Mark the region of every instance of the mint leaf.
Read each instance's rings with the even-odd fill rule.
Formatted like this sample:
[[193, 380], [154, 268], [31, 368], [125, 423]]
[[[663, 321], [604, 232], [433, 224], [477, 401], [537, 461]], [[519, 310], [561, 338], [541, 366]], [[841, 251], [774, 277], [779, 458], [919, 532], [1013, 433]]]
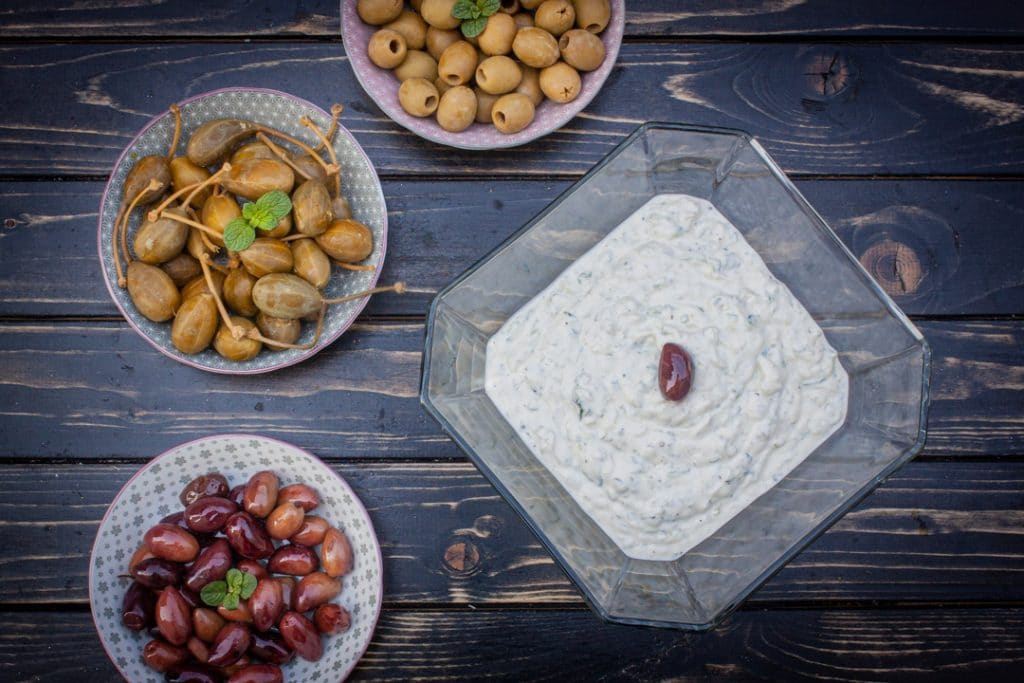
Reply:
[[243, 573], [239, 570], [231, 567], [226, 574], [226, 581], [229, 592], [234, 593], [238, 593], [242, 587]]
[[470, 0], [458, 0], [452, 9], [451, 13], [452, 17], [463, 20], [474, 18], [472, 13], [476, 8], [476, 4]]
[[498, 12], [501, 6], [500, 0], [478, 0], [477, 5], [480, 10], [481, 16], [488, 17]]
[[257, 585], [257, 580], [255, 576], [247, 573], [243, 573], [241, 589], [240, 589], [239, 594], [242, 599], [248, 599], [253, 593]]
[[256, 205], [259, 210], [267, 212], [273, 219], [272, 225], [267, 229], [271, 229], [292, 210], [292, 204], [288, 194], [282, 191], [272, 191], [263, 195], [257, 200]]
[[231, 592], [226, 595], [223, 600], [222, 605], [225, 609], [230, 610], [236, 610], [239, 606], [239, 597], [237, 593]]
[[201, 589], [200, 597], [205, 604], [214, 607], [221, 605], [227, 593], [227, 586], [226, 582], [222, 580], [218, 580], [208, 584]]
[[485, 29], [487, 22], [487, 18], [482, 16], [474, 19], [464, 20], [460, 26], [462, 32], [465, 37], [470, 38], [476, 37]]
[[255, 202], [246, 202], [242, 207], [242, 214], [243, 218], [247, 221], [252, 221], [253, 217], [257, 212], [258, 208]]
[[229, 223], [225, 228], [223, 236], [225, 244], [229, 250], [238, 252], [243, 250], [252, 244], [255, 238], [255, 232], [252, 226], [243, 218], [236, 218]]

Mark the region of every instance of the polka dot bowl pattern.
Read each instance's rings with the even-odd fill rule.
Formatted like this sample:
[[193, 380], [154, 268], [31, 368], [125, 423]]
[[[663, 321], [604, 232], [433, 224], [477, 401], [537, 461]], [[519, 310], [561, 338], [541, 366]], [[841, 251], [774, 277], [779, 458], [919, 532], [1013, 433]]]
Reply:
[[[224, 359], [211, 348], [194, 355], [181, 353], [170, 343], [171, 323], [153, 323], [138, 312], [125, 289], [118, 287], [112, 251], [113, 225], [120, 206], [123, 184], [128, 173], [138, 159], [151, 154], [166, 155], [173, 135], [174, 119], [169, 111], [152, 120], [127, 147], [115, 165], [101, 202], [97, 240], [103, 277], [113, 300], [131, 326], [162, 353], [180, 362], [204, 370], [226, 374], [253, 374], [276, 370], [309, 358], [338, 338], [350, 326], [367, 302], [366, 298], [329, 307], [321, 339], [309, 350], [264, 351], [249, 361], [235, 362]], [[273, 90], [242, 88], [232, 88], [197, 95], [178, 103], [182, 112], [182, 136], [177, 152], [181, 154], [191, 132], [209, 120], [234, 117], [248, 119], [275, 128], [315, 147], [318, 143], [311, 131], [300, 124], [300, 117], [307, 116], [325, 132], [330, 124], [330, 115], [305, 100]], [[354, 218], [368, 226], [373, 233], [374, 250], [364, 263], [377, 265], [375, 271], [345, 271], [335, 268], [330, 282], [324, 292], [325, 297], [339, 297], [374, 287], [383, 264], [387, 241], [387, 213], [383, 193], [375, 169], [356, 140], [343, 126], [339, 125], [333, 146], [342, 170], [342, 194], [349, 200]], [[129, 244], [140, 223], [144, 210], [136, 209], [129, 224]], [[298, 344], [308, 343], [314, 338], [315, 324], [305, 323]], [[290, 145], [282, 143], [282, 148], [295, 149]]]
[[341, 0], [342, 34], [345, 50], [357, 78], [366, 92], [390, 119], [419, 136], [440, 144], [468, 150], [484, 150], [514, 147], [533, 141], [559, 129], [570, 121], [593, 100], [612, 71], [620, 48], [624, 30], [625, 0], [611, 0], [611, 20], [601, 36], [607, 54], [600, 67], [592, 72], [582, 74], [582, 87], [579, 96], [569, 103], [559, 104], [546, 99], [537, 108], [534, 121], [524, 130], [508, 135], [500, 133], [493, 125], [476, 123], [460, 133], [450, 133], [439, 126], [434, 117], [418, 118], [409, 114], [401, 107], [398, 97], [398, 81], [390, 71], [378, 67], [369, 60], [367, 50], [370, 37], [380, 27], [367, 25], [358, 17], [355, 0]]
[[355, 558], [352, 571], [344, 577], [342, 594], [333, 600], [348, 609], [353, 621], [347, 633], [324, 637], [324, 656], [316, 663], [296, 658], [284, 667], [285, 681], [319, 681], [325, 683], [342, 680], [349, 674], [369, 645], [382, 604], [382, 559], [378, 542], [367, 512], [348, 484], [318, 458], [289, 444], [264, 437], [245, 435], [220, 435], [186, 443], [161, 454], [139, 470], [116, 495], [98, 529], [90, 558], [89, 587], [90, 603], [95, 624], [108, 655], [125, 679], [133, 683], [159, 683], [164, 677], [144, 664], [141, 653], [150, 636], [129, 630], [121, 621], [121, 602], [131, 580], [125, 577], [127, 564], [146, 530], [165, 516], [182, 509], [178, 496], [185, 484], [200, 475], [219, 471], [233, 486], [243, 483], [260, 470], [271, 470], [279, 476], [282, 484], [307, 483], [317, 489], [322, 502], [315, 512], [349, 537]]

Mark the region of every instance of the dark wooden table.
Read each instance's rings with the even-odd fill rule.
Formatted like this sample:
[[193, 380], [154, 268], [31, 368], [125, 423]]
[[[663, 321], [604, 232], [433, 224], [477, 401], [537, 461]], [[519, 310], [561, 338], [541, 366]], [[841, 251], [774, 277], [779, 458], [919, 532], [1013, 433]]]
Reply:
[[[1024, 100], [1024, 4], [999, 0], [917, 2], [813, 0], [632, 0], [619, 62], [598, 99], [564, 129], [520, 150], [468, 154], [422, 141], [387, 120], [355, 82], [340, 40], [336, 1], [207, 2], [6, 0], [0, 9], [0, 510], [0, 680], [116, 681], [93, 627], [87, 600], [87, 558], [98, 521], [115, 492], [141, 464], [169, 447], [199, 436], [238, 430], [278, 437], [319, 454], [349, 480], [371, 511], [385, 554], [385, 601], [381, 624], [354, 678], [651, 680], [671, 677], [863, 680], [1019, 679], [1024, 661]], [[419, 406], [417, 395], [425, 309], [436, 291], [530, 218], [645, 119], [671, 120], [743, 128], [754, 134], [926, 335], [934, 351], [927, 448], [761, 588], [719, 628], [702, 635], [605, 625], [585, 607], [576, 589], [504, 501]], [[376, 298], [349, 334], [309, 362], [267, 376], [227, 377], [198, 372], [157, 354], [120, 319], [101, 281], [94, 242], [99, 197], [114, 160], [142, 125], [177, 99], [224, 86], [271, 86], [326, 106], [346, 103], [344, 123], [364, 146], [382, 177], [393, 229], [383, 279], [410, 282], [412, 295]]]

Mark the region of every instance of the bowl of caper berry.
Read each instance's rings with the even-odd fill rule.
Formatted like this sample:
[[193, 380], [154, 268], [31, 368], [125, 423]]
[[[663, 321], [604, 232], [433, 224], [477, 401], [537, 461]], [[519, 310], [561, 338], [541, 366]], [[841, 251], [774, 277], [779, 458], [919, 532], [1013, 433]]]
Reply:
[[625, 7], [624, 0], [415, 0], [407, 6], [404, 0], [348, 0], [341, 3], [343, 43], [354, 73], [366, 92], [390, 119], [423, 138], [452, 147], [480, 150], [512, 147], [528, 143], [561, 128], [592, 102], [610, 74], [617, 57], [623, 35]]

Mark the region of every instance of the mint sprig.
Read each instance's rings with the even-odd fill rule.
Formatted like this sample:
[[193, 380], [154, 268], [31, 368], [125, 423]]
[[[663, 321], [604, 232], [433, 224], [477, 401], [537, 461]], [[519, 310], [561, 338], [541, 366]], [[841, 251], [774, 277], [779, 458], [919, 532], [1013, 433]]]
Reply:
[[242, 217], [234, 219], [225, 227], [223, 238], [228, 249], [232, 251], [242, 251], [252, 244], [255, 239], [257, 229], [265, 231], [273, 230], [284, 217], [292, 210], [292, 204], [290, 198], [285, 192], [275, 190], [264, 194], [255, 202], [248, 202], [242, 208]]
[[464, 36], [470, 38], [478, 36], [486, 27], [487, 19], [498, 11], [501, 5], [500, 0], [458, 0], [454, 6], [451, 13], [453, 17], [462, 20], [460, 28]]
[[222, 606], [226, 609], [233, 610], [238, 608], [241, 600], [250, 598], [257, 585], [257, 579], [250, 574], [242, 572], [237, 569], [233, 568], [228, 570], [224, 580], [213, 581], [202, 588], [200, 592], [200, 598], [206, 604], [212, 607]]

